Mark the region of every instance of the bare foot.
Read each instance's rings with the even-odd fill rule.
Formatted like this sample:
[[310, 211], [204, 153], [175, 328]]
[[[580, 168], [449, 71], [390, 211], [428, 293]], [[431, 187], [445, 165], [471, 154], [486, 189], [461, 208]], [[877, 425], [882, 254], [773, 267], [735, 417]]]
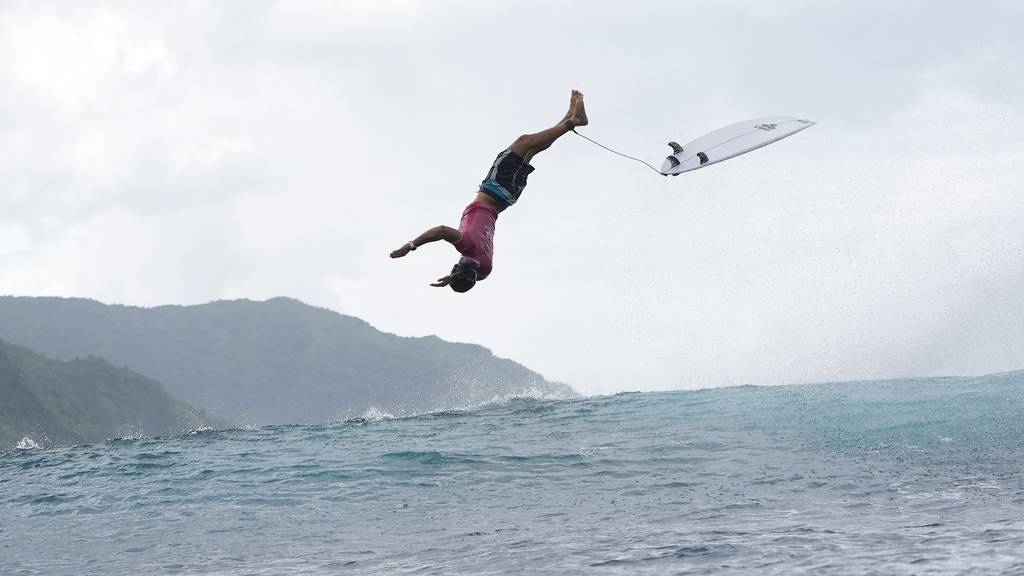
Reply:
[[575, 90], [572, 90], [570, 101], [569, 109], [568, 110], [559, 123], [563, 123], [572, 119], [575, 113], [579, 92]]
[[588, 125], [589, 121], [585, 109], [583, 99], [583, 95], [580, 91], [573, 90], [572, 95], [570, 111], [571, 115], [568, 119], [577, 127]]

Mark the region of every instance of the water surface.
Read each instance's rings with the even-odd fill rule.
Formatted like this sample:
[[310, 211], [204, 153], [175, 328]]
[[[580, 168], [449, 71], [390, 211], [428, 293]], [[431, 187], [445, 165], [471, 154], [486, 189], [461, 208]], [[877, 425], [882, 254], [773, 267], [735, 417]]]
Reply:
[[446, 574], [454, 572], [486, 574], [893, 574], [1024, 573], [1024, 374], [973, 378], [652, 393], [558, 401], [519, 399], [471, 410], [392, 419], [380, 416], [329, 425], [198, 432], [170, 438], [119, 439], [96, 445], [40, 450], [27, 445], [0, 453], [0, 565], [4, 574]]

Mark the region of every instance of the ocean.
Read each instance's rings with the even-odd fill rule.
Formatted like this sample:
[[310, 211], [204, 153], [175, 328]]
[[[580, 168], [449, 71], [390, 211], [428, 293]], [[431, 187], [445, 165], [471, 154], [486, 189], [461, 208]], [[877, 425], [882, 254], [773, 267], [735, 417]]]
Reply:
[[50, 449], [5, 447], [0, 457], [0, 574], [162, 574], [852, 574], [1024, 574], [1024, 372], [983, 377], [636, 393], [568, 400], [513, 398], [469, 409], [395, 418], [375, 410], [359, 419], [331, 424], [195, 431], [175, 437], [114, 439], [100, 444]]

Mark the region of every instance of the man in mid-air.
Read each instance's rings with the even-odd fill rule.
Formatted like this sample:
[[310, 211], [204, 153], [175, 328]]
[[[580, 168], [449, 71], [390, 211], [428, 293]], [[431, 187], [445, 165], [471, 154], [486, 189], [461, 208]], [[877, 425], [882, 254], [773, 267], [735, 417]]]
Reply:
[[538, 133], [522, 135], [498, 155], [486, 177], [480, 185], [476, 198], [465, 209], [458, 229], [442, 225], [431, 228], [411, 241], [390, 253], [391, 258], [400, 258], [424, 244], [445, 239], [462, 255], [449, 274], [430, 285], [437, 287], [450, 286], [454, 291], [462, 293], [471, 289], [477, 281], [485, 279], [492, 271], [493, 237], [498, 214], [516, 202], [526, 185], [528, 175], [535, 169], [529, 162], [536, 154], [548, 148], [558, 138], [577, 127], [588, 125], [582, 93], [573, 89], [568, 112], [556, 125]]

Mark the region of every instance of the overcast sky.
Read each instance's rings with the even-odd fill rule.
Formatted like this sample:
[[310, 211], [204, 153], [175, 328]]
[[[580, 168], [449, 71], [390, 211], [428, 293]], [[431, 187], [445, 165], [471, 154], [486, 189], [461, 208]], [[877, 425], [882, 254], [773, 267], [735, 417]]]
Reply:
[[[479, 343], [585, 393], [924, 375], [973, 374], [1024, 368], [1024, 84], [1021, 2], [718, 1], [536, 2], [355, 0], [336, 2], [55, 2], [2, 0], [0, 4], [0, 294], [73, 296], [144, 306], [287, 296], [363, 318], [384, 331]], [[721, 126], [757, 116], [797, 115], [819, 125], [762, 150], [678, 178], [665, 178], [569, 134], [540, 156], [521, 201], [498, 218], [494, 274], [466, 295], [427, 287], [457, 260], [454, 250], [438, 243], [395, 261], [387, 253], [431, 225], [455, 225], [495, 155], [519, 134], [544, 129], [562, 117], [572, 88], [583, 90], [592, 123], [581, 133], [660, 165], [670, 140], [686, 141]]]

